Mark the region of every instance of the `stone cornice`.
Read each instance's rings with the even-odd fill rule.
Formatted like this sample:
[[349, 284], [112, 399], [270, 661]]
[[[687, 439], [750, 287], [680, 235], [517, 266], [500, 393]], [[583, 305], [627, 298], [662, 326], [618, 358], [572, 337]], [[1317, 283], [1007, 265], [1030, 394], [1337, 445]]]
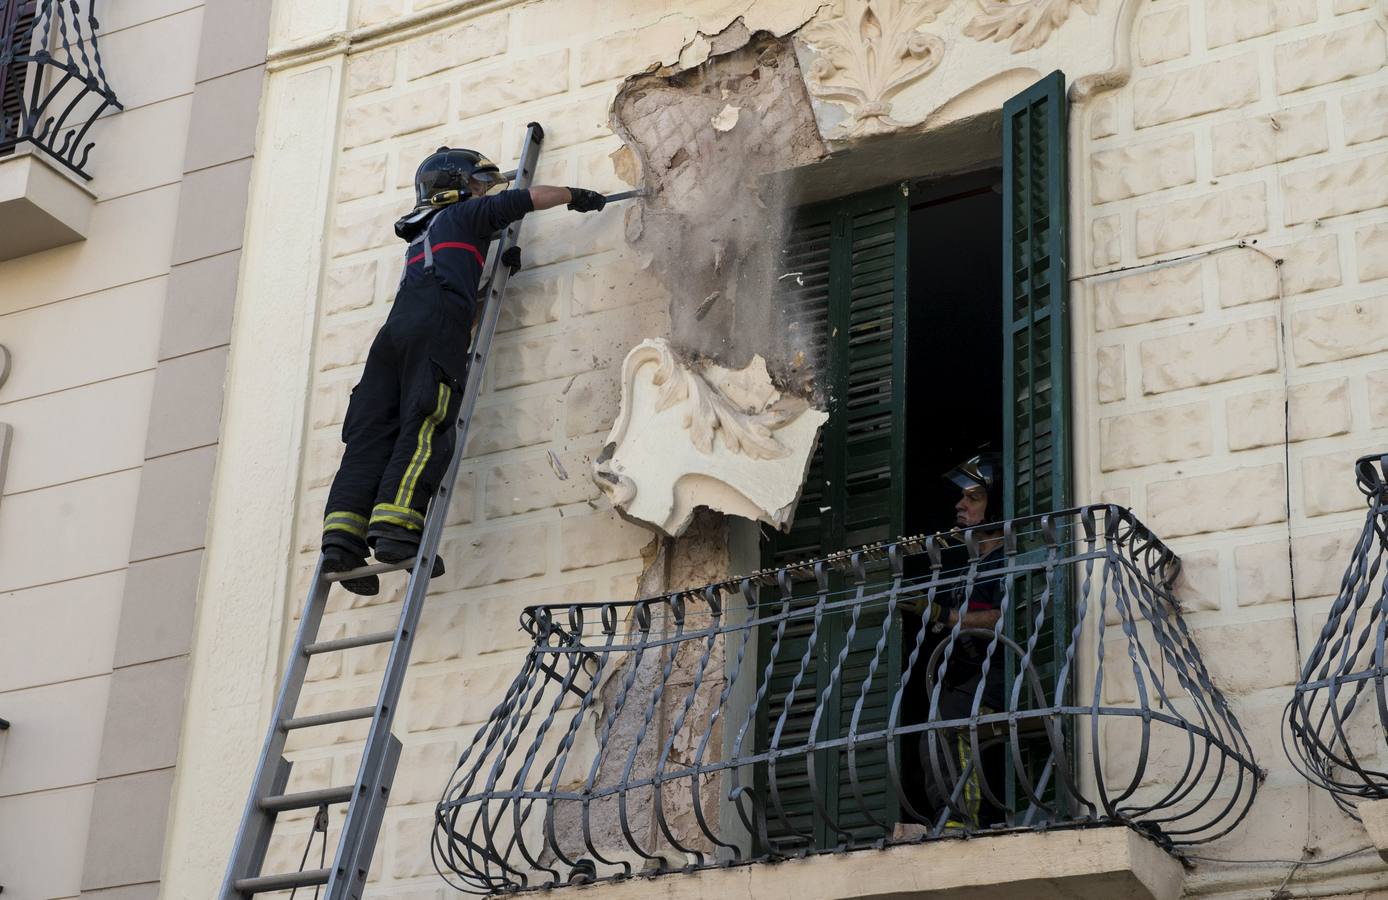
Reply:
[[388, 44], [399, 42], [492, 12], [527, 3], [533, 0], [449, 0], [434, 6], [381, 23], [335, 31], [271, 50], [267, 55], [267, 69], [277, 71], [340, 55], [364, 52]]

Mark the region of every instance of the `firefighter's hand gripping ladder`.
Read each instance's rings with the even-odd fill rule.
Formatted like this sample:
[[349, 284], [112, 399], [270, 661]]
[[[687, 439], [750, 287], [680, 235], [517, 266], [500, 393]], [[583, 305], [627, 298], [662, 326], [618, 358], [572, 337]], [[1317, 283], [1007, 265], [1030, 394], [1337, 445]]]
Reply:
[[[508, 279], [518, 261], [518, 220], [506, 229], [483, 277], [484, 294], [481, 319], [474, 338], [451, 461], [429, 506], [416, 558], [403, 563], [373, 565], [347, 572], [323, 573], [320, 559], [286, 668], [220, 894], [221, 900], [246, 900], [256, 894], [299, 887], [326, 886], [325, 900], [355, 900], [362, 896], [402, 745], [391, 730], [439, 542]], [[376, 705], [306, 716], [294, 715], [310, 659], [318, 655], [387, 642], [392, 645]], [[282, 756], [288, 736], [293, 730], [365, 719], [371, 720], [354, 783], [337, 787], [285, 794], [292, 764]], [[317, 635], [332, 582], [404, 569], [411, 573], [395, 630], [319, 641]], [[278, 813], [338, 804], [348, 806], [331, 866], [291, 873], [262, 874], [262, 867]], [[528, 127], [513, 181], [515, 189], [528, 189], [532, 181], [544, 130], [533, 122]]]

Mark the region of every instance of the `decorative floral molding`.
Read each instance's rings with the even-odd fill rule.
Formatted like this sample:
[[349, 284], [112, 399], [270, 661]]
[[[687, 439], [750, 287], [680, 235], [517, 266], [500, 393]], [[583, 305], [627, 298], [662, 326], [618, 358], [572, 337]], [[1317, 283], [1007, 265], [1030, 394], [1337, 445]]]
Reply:
[[[842, 0], [841, 10], [811, 21], [796, 34], [803, 50], [802, 65], [808, 90], [813, 98], [841, 108], [849, 114], [841, 122], [833, 115], [821, 120], [821, 133], [831, 141], [876, 135], [919, 124], [923, 114], [909, 115], [910, 122], [894, 116], [898, 96], [938, 69], [944, 59], [947, 37], [921, 30], [958, 3], [959, 7], [950, 17], [962, 22], [961, 35], [982, 42], [999, 43], [1010, 39], [1010, 52], [1015, 54], [1041, 47], [1070, 18], [1073, 6], [1079, 6], [1092, 17], [1099, 14], [1101, 0]], [[1137, 0], [1122, 0], [1120, 18], [1131, 24], [1131, 11]], [[1122, 56], [1127, 42], [1119, 39], [1115, 52]]]
[[[634, 367], [648, 360], [656, 361], [658, 366], [652, 380], [660, 390], [656, 406], [657, 413], [684, 403], [682, 425], [690, 432], [690, 441], [702, 454], [713, 454], [715, 437], [730, 451], [758, 459], [777, 459], [790, 455], [791, 449], [780, 442], [773, 432], [808, 408], [808, 403], [796, 400], [781, 401], [779, 394], [771, 384], [762, 358], [758, 356], [748, 368], [739, 373], [710, 365], [702, 375], [682, 364], [664, 341], [647, 341], [632, 352], [628, 361]], [[761, 374], [759, 380], [736, 377], [748, 371]]]
[[687, 527], [695, 509], [702, 506], [780, 526], [787, 524], [802, 484], [818, 431], [828, 415], [798, 398], [785, 398], [772, 384], [763, 359], [759, 355], [743, 370], [731, 370], [715, 365], [694, 366], [680, 359], [665, 340], [645, 340], [628, 354], [621, 369], [622, 397], [620, 413], [594, 466], [594, 479], [622, 513], [676, 536]]
[[845, 107], [853, 117], [839, 126], [837, 136], [882, 134], [907, 123], [892, 119], [892, 98], [906, 87], [933, 71], [940, 63], [946, 45], [940, 37], [918, 29], [934, 20], [953, 0], [845, 0], [844, 16], [811, 22], [798, 35], [819, 54], [806, 74], [810, 94]]
[[964, 28], [964, 34], [979, 40], [1002, 41], [1013, 37], [1011, 52], [1017, 53], [1042, 46], [1056, 29], [1068, 19], [1073, 5], [1078, 4], [1091, 16], [1097, 13], [1099, 0], [977, 0], [981, 10]]

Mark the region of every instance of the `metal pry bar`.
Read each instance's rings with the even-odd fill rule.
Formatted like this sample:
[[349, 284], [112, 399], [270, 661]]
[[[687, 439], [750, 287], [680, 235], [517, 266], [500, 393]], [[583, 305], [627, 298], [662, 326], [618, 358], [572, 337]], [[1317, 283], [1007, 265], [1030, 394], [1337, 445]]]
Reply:
[[648, 196], [650, 192], [645, 189], [634, 189], [605, 196], [605, 202], [610, 203], [635, 198], [644, 198]]

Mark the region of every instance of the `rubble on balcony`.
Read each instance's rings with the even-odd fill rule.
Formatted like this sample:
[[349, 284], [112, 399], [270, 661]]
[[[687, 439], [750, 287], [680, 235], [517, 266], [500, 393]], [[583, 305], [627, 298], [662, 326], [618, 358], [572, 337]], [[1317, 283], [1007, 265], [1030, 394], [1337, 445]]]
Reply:
[[[484, 894], [684, 871], [717, 881], [714, 869], [743, 864], [887, 846], [910, 867], [938, 857], [933, 842], [943, 838], [1080, 829], [1014, 858], [979, 849], [999, 880], [1070, 878], [1071, 897], [1138, 883], [1126, 896], [1172, 896], [1174, 863], [1141, 847], [1173, 849], [1222, 837], [1238, 825], [1252, 804], [1261, 775], [1241, 726], [1204, 665], [1172, 592], [1180, 560], [1127, 511], [1111, 505], [1087, 507], [939, 536], [908, 539], [637, 601], [541, 606], [526, 609], [521, 622], [535, 642], [507, 693], [463, 755], [437, 808], [434, 850], [439, 869], [459, 890]], [[1001, 613], [994, 627], [932, 626], [933, 611], [963, 606], [991, 591]], [[1049, 852], [1100, 860], [1064, 873], [1047, 869]], [[815, 862], [808, 877], [843, 877]], [[996, 683], [999, 708], [986, 705]]]
[[1367, 514], [1336, 596], [1315, 644], [1306, 659], [1284, 718], [1284, 746], [1293, 765], [1311, 782], [1327, 791], [1344, 811], [1362, 822], [1378, 850], [1388, 859], [1388, 697], [1385, 681], [1385, 639], [1388, 634], [1388, 598], [1385, 594], [1385, 562], [1388, 558], [1388, 454], [1369, 454], [1355, 461], [1355, 479], [1368, 504]]
[[620, 413], [594, 466], [595, 480], [624, 515], [651, 524], [673, 537], [683, 533], [699, 506], [784, 528], [794, 510], [819, 430], [828, 417], [802, 399], [784, 396], [775, 388], [760, 355], [742, 370], [682, 360], [664, 339], [644, 340], [627, 355], [622, 368]]

